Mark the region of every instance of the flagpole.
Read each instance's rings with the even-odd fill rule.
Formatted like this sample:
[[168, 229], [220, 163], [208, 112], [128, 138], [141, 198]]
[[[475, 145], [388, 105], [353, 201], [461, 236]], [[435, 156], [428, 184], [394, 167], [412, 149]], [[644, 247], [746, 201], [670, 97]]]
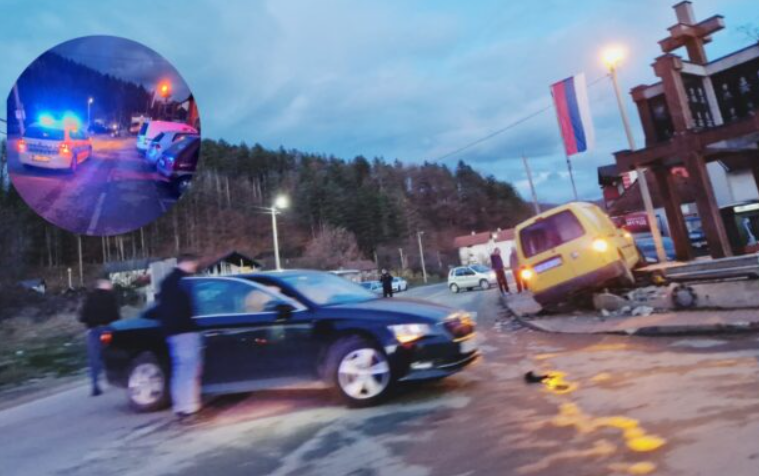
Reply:
[[541, 212], [537, 197], [536, 191], [533, 180], [531, 170], [528, 163], [527, 157], [522, 153], [522, 158], [523, 162], [526, 172], [531, 192], [533, 203], [534, 210], [536, 215], [540, 214]]
[[563, 150], [564, 148], [566, 162], [573, 191], [574, 200], [579, 201], [576, 185], [574, 179], [572, 167], [570, 157], [566, 150], [566, 146], [564, 140], [559, 113], [556, 107], [556, 99], [553, 92], [553, 89], [551, 89], [552, 101], [554, 110], [556, 117], [557, 123]]

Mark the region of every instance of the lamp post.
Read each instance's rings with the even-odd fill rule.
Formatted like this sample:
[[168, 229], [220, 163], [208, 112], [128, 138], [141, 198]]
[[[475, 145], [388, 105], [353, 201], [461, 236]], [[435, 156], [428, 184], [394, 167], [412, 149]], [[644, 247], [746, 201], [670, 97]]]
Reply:
[[87, 130], [89, 131], [91, 127], [91, 106], [94, 101], [95, 100], [91, 97], [88, 98], [87, 107]]
[[281, 270], [281, 264], [280, 260], [278, 236], [277, 221], [276, 217], [280, 210], [286, 209], [289, 205], [289, 201], [287, 197], [282, 194], [275, 199], [274, 203], [270, 209], [272, 220], [273, 239], [275, 259], [275, 266], [276, 270]]
[[425, 263], [424, 256], [422, 241], [422, 236], [424, 233], [424, 231], [418, 231], [417, 234], [419, 248], [421, 264], [423, 274], [423, 278], [425, 285], [428, 281]]
[[[611, 46], [603, 54], [603, 60], [609, 71], [616, 97], [629, 147], [630, 151], [635, 151], [636, 147], [629, 120], [619, 85], [617, 70], [619, 64], [625, 56], [625, 52], [620, 46]], [[636, 165], [635, 169], [650, 229], [654, 243], [658, 259], [660, 263], [666, 262], [666, 254], [663, 246], [661, 234], [647, 182], [645, 169]]]

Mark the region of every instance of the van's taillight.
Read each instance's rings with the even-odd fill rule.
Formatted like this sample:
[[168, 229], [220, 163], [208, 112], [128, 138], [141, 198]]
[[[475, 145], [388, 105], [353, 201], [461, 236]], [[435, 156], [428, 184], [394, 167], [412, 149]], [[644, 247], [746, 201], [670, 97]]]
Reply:
[[22, 139], [18, 141], [17, 146], [18, 152], [23, 153], [27, 151], [27, 146], [26, 142]]
[[110, 331], [105, 331], [101, 333], [100, 338], [101, 345], [105, 346], [110, 344], [112, 342], [113, 336], [112, 332]]
[[592, 248], [596, 251], [602, 253], [607, 251], [609, 247], [609, 246], [608, 242], [604, 239], [600, 238], [594, 240], [592, 244]]
[[63, 154], [68, 154], [70, 150], [68, 143], [64, 142], [60, 144], [59, 149], [60, 153]]
[[523, 281], [527, 281], [531, 280], [534, 276], [534, 271], [530, 268], [523, 268], [519, 273], [521, 278]]

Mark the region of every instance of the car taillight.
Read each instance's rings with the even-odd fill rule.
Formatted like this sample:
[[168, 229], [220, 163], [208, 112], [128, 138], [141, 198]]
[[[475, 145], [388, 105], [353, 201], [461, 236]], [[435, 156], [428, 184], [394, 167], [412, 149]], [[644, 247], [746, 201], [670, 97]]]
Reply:
[[65, 154], [69, 153], [70, 149], [68, 143], [64, 142], [60, 144], [59, 149], [61, 154]]
[[592, 246], [593, 250], [594, 250], [600, 253], [606, 252], [608, 250], [609, 246], [608, 242], [604, 239], [600, 238], [593, 240]]
[[527, 281], [531, 280], [534, 276], [534, 272], [532, 269], [528, 268], [524, 268], [519, 272], [520, 276], [523, 281]]
[[17, 146], [18, 152], [22, 153], [26, 152], [27, 148], [27, 146], [26, 142], [22, 139], [18, 141]]
[[106, 346], [104, 345], [108, 345], [112, 342], [113, 336], [113, 335], [111, 331], [105, 331], [101, 333], [100, 338], [101, 345]]

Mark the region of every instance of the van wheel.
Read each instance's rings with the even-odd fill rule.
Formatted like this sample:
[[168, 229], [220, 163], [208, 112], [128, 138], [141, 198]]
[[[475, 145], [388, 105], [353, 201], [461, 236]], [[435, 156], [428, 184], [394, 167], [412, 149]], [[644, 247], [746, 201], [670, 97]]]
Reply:
[[167, 369], [152, 352], [142, 352], [132, 362], [129, 369], [127, 381], [127, 389], [130, 406], [138, 412], [151, 412], [167, 407], [170, 402], [169, 381]]
[[484, 290], [488, 290], [490, 287], [490, 285], [488, 281], [484, 279], [480, 281], [480, 287]]
[[388, 396], [394, 385], [394, 380], [388, 359], [383, 350], [369, 341], [358, 336], [350, 336], [336, 341], [329, 349], [325, 366], [327, 379], [340, 399], [344, 401], [348, 406], [356, 408], [375, 405]]
[[449, 286], [450, 290], [454, 293], [459, 293], [460, 291], [460, 289], [458, 285], [454, 283]]

